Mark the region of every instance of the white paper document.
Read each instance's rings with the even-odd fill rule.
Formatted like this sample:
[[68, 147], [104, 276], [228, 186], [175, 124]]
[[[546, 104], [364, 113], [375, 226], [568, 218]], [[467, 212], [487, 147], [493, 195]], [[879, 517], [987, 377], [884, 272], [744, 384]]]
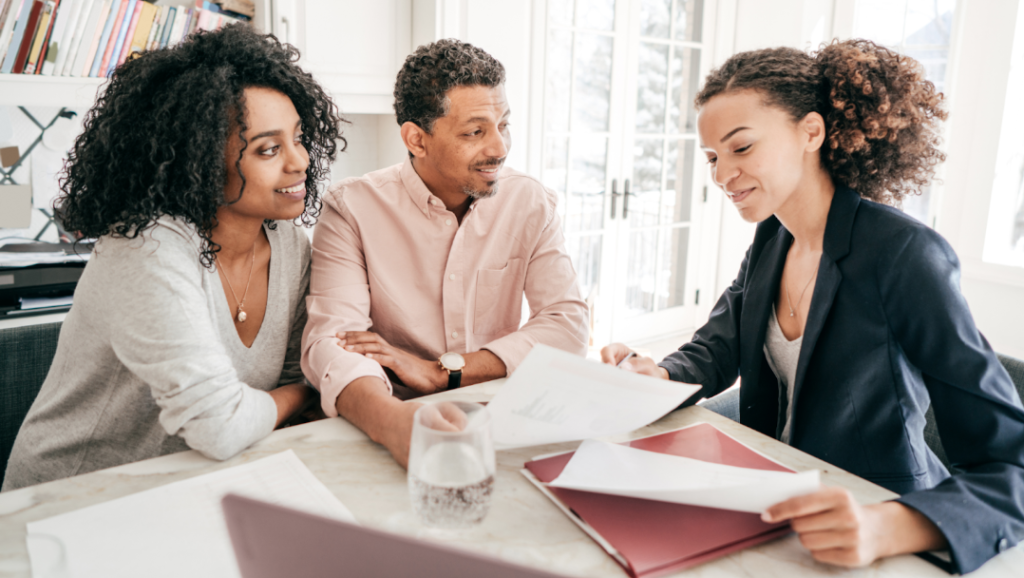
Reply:
[[288, 450], [247, 464], [196, 477], [32, 523], [27, 524], [27, 542], [34, 578], [105, 577], [238, 577], [239, 573], [220, 502], [228, 492], [355, 523], [351, 513], [309, 470], [292, 451]]
[[820, 490], [820, 476], [817, 470], [799, 473], [779, 472], [728, 466], [677, 456], [652, 452], [589, 439], [583, 443], [558, 477], [548, 485], [555, 487], [723, 509], [760, 513], [773, 505], [791, 498]]
[[626, 371], [609, 365], [597, 363], [545, 345], [536, 345], [488, 405], [492, 420], [495, 446], [499, 449], [505, 449], [578, 440], [626, 433], [649, 424], [666, 415], [699, 390], [700, 386], [667, 381]]
[[57, 297], [38, 297], [34, 298], [24, 297], [19, 298], [21, 310], [28, 310], [55, 307], [68, 306], [72, 305], [73, 295]]

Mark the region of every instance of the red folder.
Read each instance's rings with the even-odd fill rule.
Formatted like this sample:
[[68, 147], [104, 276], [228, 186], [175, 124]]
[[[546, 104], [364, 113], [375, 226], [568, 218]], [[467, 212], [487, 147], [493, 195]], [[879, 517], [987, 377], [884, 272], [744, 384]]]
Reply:
[[[792, 532], [787, 523], [768, 524], [761, 521], [759, 514], [685, 505], [543, 486], [542, 490], [566, 511], [579, 517], [576, 521], [635, 578], [655, 577], [691, 567]], [[758, 453], [709, 424], [702, 423], [627, 443], [629, 447], [739, 467], [786, 472], [793, 471]], [[557, 478], [573, 454], [569, 453], [529, 462], [524, 466], [541, 482], [547, 483]]]

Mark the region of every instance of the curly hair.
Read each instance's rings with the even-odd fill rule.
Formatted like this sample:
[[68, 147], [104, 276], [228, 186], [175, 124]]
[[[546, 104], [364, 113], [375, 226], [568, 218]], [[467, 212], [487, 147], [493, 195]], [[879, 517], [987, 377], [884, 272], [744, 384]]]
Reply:
[[201, 238], [200, 262], [211, 269], [221, 247], [211, 240], [217, 209], [227, 203], [224, 190], [227, 177], [225, 154], [230, 131], [235, 131], [243, 144], [234, 165], [243, 183], [238, 199], [246, 189], [240, 160], [248, 145], [244, 89], [252, 87], [275, 89], [289, 97], [301, 120], [302, 140], [310, 159], [306, 174], [305, 209], [299, 220], [307, 226], [315, 222], [322, 206], [319, 184], [329, 176], [332, 161], [347, 144], [340, 131], [342, 119], [334, 103], [312, 77], [297, 66], [299, 51], [269, 35], [263, 35], [240, 23], [212, 32], [197, 32], [174, 47], [144, 53], [120, 65], [84, 121], [84, 128], [70, 152], [59, 179], [61, 191], [53, 207], [64, 227], [89, 238], [110, 234], [134, 239], [163, 215], [178, 217], [196, 227]]
[[396, 117], [400, 126], [406, 122], [412, 122], [428, 133], [432, 132], [434, 122], [447, 114], [449, 105], [447, 93], [450, 89], [460, 86], [500, 86], [505, 80], [505, 70], [503, 65], [482, 49], [455, 39], [444, 39], [419, 47], [407, 58], [398, 74], [394, 91]]
[[866, 40], [835, 41], [813, 54], [790, 48], [763, 49], [736, 54], [710, 73], [694, 101], [698, 109], [718, 94], [752, 89], [758, 91], [768, 105], [780, 107], [798, 121], [812, 111], [821, 114], [826, 124], [826, 142], [820, 151], [822, 165], [836, 183], [852, 188], [865, 198], [896, 206], [909, 194], [918, 194], [931, 182], [937, 165], [946, 159], [940, 148], [939, 121], [947, 118], [942, 95], [924, 75], [923, 67], [915, 60]]

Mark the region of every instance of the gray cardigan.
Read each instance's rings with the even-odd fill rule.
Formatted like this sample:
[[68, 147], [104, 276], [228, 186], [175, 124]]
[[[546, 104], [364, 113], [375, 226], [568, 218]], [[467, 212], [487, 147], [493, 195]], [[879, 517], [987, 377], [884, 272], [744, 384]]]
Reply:
[[199, 263], [199, 239], [194, 229], [181, 221], [165, 217], [135, 240], [105, 236], [99, 240], [77, 287], [73, 305], [64, 322], [52, 367], [18, 434], [7, 467], [3, 490], [31, 485], [193, 448], [214, 459], [227, 459], [273, 431], [277, 407], [267, 391], [284, 384], [303, 382], [300, 366], [300, 340], [306, 317], [305, 296], [308, 290], [310, 254], [309, 241], [301, 229], [289, 222], [278, 222], [275, 230], [264, 227], [272, 249], [265, 319], [251, 348], [244, 347], [235, 329], [219, 275]]

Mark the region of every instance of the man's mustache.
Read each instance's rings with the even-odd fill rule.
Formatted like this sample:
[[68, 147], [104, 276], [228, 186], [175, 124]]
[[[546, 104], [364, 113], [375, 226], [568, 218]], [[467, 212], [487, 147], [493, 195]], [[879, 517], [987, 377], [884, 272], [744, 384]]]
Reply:
[[506, 159], [504, 156], [503, 158], [484, 162], [476, 165], [472, 168], [478, 168], [498, 166], [502, 165]]

